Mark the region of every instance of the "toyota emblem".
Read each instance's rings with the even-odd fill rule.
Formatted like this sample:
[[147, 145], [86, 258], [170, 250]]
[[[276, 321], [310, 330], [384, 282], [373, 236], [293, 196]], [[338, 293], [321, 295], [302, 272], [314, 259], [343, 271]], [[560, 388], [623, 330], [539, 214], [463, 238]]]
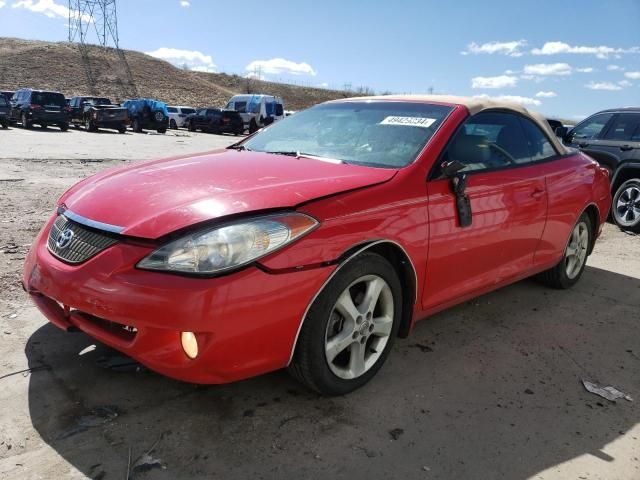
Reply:
[[59, 234], [56, 240], [56, 247], [59, 249], [66, 249], [71, 243], [74, 236], [74, 232], [67, 228]]

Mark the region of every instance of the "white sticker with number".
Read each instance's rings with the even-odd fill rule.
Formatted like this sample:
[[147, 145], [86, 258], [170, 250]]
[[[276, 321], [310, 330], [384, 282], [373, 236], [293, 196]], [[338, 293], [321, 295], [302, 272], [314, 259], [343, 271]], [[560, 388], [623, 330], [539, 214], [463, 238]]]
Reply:
[[388, 125], [409, 126], [416, 127], [429, 128], [436, 120], [436, 119], [421, 117], [415, 117], [393, 116], [387, 116], [379, 125]]

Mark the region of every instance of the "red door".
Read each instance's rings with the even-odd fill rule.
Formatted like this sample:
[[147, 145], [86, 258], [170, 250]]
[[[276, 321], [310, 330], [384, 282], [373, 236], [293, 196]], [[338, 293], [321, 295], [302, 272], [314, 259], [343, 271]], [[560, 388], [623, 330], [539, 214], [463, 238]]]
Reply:
[[428, 260], [422, 306], [427, 309], [489, 287], [532, 268], [534, 256], [545, 225], [547, 206], [544, 177], [535, 177], [535, 166], [487, 173], [479, 173], [469, 176], [466, 193], [470, 197], [472, 212], [472, 225], [465, 228], [459, 227], [454, 196], [451, 192], [450, 181], [446, 179], [430, 182], [428, 186], [430, 234]]
[[490, 289], [497, 284], [522, 275], [533, 268], [534, 256], [544, 230], [547, 214], [547, 200], [544, 171], [531, 154], [531, 144], [518, 117], [512, 114], [485, 112], [468, 119], [451, 142], [442, 160], [456, 160], [467, 165], [468, 177], [466, 192], [471, 202], [472, 222], [470, 226], [461, 228], [457, 218], [456, 201], [448, 178], [436, 178], [427, 183], [429, 201], [428, 208], [430, 231], [428, 259], [422, 301], [424, 310], [429, 310]]

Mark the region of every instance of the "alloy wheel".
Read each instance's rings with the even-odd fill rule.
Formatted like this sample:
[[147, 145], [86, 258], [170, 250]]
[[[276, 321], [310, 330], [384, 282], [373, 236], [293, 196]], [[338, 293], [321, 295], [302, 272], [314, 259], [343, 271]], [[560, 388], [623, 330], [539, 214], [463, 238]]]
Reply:
[[589, 244], [589, 229], [585, 222], [582, 221], [577, 223], [572, 232], [571, 237], [565, 251], [565, 264], [566, 274], [569, 279], [575, 278], [580, 272], [586, 260]]
[[353, 379], [361, 376], [374, 366], [384, 351], [393, 327], [394, 311], [393, 293], [387, 282], [378, 275], [365, 275], [352, 282], [340, 295], [331, 312], [325, 336], [325, 353], [327, 362], [333, 374], [343, 379]]
[[640, 219], [640, 187], [636, 185], [630, 185], [623, 190], [617, 198], [614, 213], [618, 224], [625, 227], [634, 226]]

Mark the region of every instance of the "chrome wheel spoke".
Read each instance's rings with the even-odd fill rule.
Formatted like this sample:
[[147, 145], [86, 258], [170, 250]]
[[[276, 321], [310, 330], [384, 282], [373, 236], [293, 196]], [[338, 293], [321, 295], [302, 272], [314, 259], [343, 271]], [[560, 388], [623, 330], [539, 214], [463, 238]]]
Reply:
[[356, 319], [361, 315], [358, 309], [355, 305], [351, 296], [349, 289], [346, 289], [340, 296], [335, 306], [335, 308], [345, 319], [349, 319], [355, 323]]
[[325, 349], [328, 361], [330, 362], [334, 360], [334, 358], [347, 349], [353, 344], [354, 340], [352, 337], [352, 333], [348, 331], [343, 331], [331, 338], [327, 341]]
[[569, 244], [566, 251], [566, 256], [567, 258], [575, 256], [577, 252], [577, 250], [576, 246]]
[[366, 293], [359, 310], [364, 313], [368, 312], [373, 313], [374, 310], [380, 296], [382, 289], [386, 286], [386, 282], [379, 277], [375, 277], [374, 279], [368, 282], [367, 287]]
[[573, 279], [579, 274], [585, 262], [589, 245], [589, 233], [587, 225], [583, 222], [579, 222], [573, 229], [570, 240], [565, 251], [565, 272], [568, 278]]
[[388, 337], [391, 333], [393, 322], [392, 318], [386, 317], [377, 317], [372, 320], [372, 327], [371, 334], [381, 337]]
[[349, 369], [349, 373], [351, 378], [355, 378], [365, 373], [366, 369], [365, 357], [366, 349], [364, 344], [358, 342], [352, 344], [350, 350]]

